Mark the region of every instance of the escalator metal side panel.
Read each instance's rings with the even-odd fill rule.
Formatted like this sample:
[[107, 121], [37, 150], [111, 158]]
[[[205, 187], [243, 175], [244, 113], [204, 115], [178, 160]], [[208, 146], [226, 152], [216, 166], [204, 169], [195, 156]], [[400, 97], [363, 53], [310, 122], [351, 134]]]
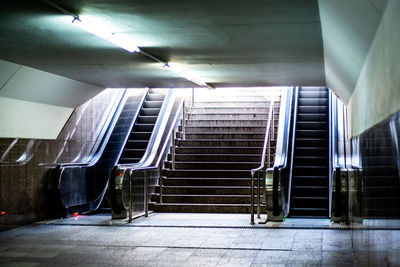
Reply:
[[125, 102], [124, 109], [128, 104], [127, 113], [132, 114], [131, 121], [128, 122], [122, 111], [118, 120], [109, 138], [101, 155], [97, 161], [88, 166], [67, 166], [62, 168], [59, 179], [60, 195], [61, 201], [67, 212], [67, 216], [71, 215], [75, 212], [82, 213], [86, 213], [97, 209], [101, 203], [108, 186], [108, 181], [112, 170], [115, 165], [129, 135], [132, 127], [138, 116], [147, 92], [143, 90], [135, 90], [129, 97], [129, 103]]

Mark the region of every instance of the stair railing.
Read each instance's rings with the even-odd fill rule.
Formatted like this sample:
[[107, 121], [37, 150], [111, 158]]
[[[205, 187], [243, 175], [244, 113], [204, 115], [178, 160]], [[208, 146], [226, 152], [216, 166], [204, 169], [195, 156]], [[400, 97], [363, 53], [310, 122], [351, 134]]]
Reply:
[[[251, 212], [251, 224], [254, 224], [254, 195], [255, 177], [256, 172], [257, 174], [257, 218], [260, 219], [261, 199], [261, 181], [260, 177], [264, 177], [265, 172], [267, 168], [271, 166], [270, 158], [271, 152], [271, 141], [274, 135], [274, 127], [275, 129], [274, 120], [274, 98], [270, 102], [269, 112], [265, 135], [263, 148], [261, 160], [261, 163], [259, 167], [251, 170], [251, 208], [250, 206]], [[267, 160], [265, 159], [267, 155]], [[261, 171], [261, 176], [259, 175]], [[262, 191], [265, 192], [265, 190]]]

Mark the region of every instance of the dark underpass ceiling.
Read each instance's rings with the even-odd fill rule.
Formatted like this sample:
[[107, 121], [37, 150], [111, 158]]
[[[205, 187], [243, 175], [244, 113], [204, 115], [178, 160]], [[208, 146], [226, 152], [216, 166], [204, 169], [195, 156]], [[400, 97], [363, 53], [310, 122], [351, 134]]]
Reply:
[[[115, 1], [103, 0], [54, 0], [53, 2], [82, 17], [90, 16], [113, 25], [123, 33], [133, 36], [142, 50], [164, 61], [178, 63], [191, 74], [216, 87], [291, 85], [325, 85], [325, 79], [321, 30], [317, 0], [295, 0], [232, 1], [224, 0], [181, 1], [171, 0], [136, 1], [122, 0]], [[136, 53], [132, 54], [74, 26], [71, 22], [73, 17], [63, 13], [43, 2], [44, 1], [9, 1], [2, 3], [0, 31], [0, 59], [6, 60], [103, 87], [191, 87], [193, 84], [171, 72], [164, 70], [160, 64], [142, 54]]]

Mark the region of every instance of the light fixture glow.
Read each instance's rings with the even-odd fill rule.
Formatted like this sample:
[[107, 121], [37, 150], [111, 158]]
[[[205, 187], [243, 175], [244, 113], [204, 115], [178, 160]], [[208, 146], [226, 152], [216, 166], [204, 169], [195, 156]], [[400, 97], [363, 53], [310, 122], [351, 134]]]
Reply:
[[164, 68], [186, 79], [203, 87], [205, 87], [209, 89], [216, 89], [214, 88], [206, 83], [207, 82], [202, 81], [196, 77], [195, 77], [188, 73], [184, 70], [174, 64], [175, 65], [171, 65], [171, 63], [167, 63], [169, 64], [164, 64], [163, 67]]
[[117, 33], [112, 31], [105, 26], [90, 20], [82, 20], [78, 18], [74, 18], [72, 23], [76, 26], [94, 35], [118, 46], [131, 53], [140, 52], [140, 48], [136, 45], [132, 39], [132, 37], [126, 34], [122, 33]]

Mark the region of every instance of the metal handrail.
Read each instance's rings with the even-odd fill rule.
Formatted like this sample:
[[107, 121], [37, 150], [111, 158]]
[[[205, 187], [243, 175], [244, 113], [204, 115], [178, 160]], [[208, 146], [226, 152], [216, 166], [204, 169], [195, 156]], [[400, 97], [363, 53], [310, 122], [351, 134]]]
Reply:
[[288, 190], [287, 200], [287, 204], [285, 210], [286, 211], [284, 215], [286, 216], [288, 214], [290, 207], [291, 191], [291, 187], [293, 172], [293, 163], [294, 157], [295, 141], [296, 131], [297, 119], [298, 107], [299, 91], [299, 87], [296, 87], [295, 92], [295, 101], [294, 106], [292, 135], [291, 140], [292, 140], [291, 147], [291, 154], [289, 174], [288, 186], [287, 190]]
[[[273, 115], [274, 111], [274, 100], [272, 99], [270, 103], [269, 113], [268, 118], [263, 148], [262, 154], [261, 163], [259, 167], [251, 170], [251, 224], [254, 224], [254, 187], [255, 181], [254, 177], [256, 172], [258, 173], [257, 184], [257, 217], [259, 220], [260, 216], [260, 189], [261, 183], [260, 179], [259, 170], [264, 172], [266, 168], [270, 167], [270, 140], [271, 142], [270, 133], [272, 128], [272, 138], [274, 134], [273, 132], [274, 130], [274, 119]], [[265, 157], [268, 152], [267, 165], [266, 167], [265, 160]]]
[[[114, 127], [117, 122], [122, 111], [124, 107], [125, 102], [128, 97], [128, 89], [124, 89], [119, 95], [115, 101], [111, 110], [100, 132], [97, 136], [95, 143], [90, 153], [90, 155], [85, 162], [77, 163], [69, 163], [55, 164], [55, 166], [59, 166], [60, 169], [67, 167], [83, 167], [92, 166], [97, 163], [101, 156], [113, 131]], [[143, 103], [145, 95], [144, 94], [142, 101]]]
[[[149, 197], [148, 180], [148, 171], [160, 168], [161, 161], [168, 146], [172, 143], [174, 147], [175, 137], [175, 133], [179, 126], [178, 122], [180, 119], [185, 117], [185, 107], [183, 98], [176, 97], [176, 100], [172, 101], [172, 96], [165, 104], [164, 110], [160, 113], [159, 118], [156, 123], [155, 131], [153, 131], [152, 137], [146, 150], [146, 152], [143, 157], [138, 163], [130, 164], [123, 164], [117, 165], [117, 170], [124, 173], [124, 172], [129, 171], [129, 203], [128, 214], [129, 222], [131, 222], [133, 213], [132, 208], [133, 204], [132, 201], [132, 177], [134, 172], [141, 170], [145, 172], [144, 186], [145, 188], [145, 205], [144, 216], [148, 217], [148, 201]], [[160, 185], [160, 199], [162, 202], [162, 184]], [[178, 110], [178, 112], [173, 113], [174, 110]], [[182, 127], [184, 127], [184, 118]], [[162, 183], [162, 178], [160, 181]]]

